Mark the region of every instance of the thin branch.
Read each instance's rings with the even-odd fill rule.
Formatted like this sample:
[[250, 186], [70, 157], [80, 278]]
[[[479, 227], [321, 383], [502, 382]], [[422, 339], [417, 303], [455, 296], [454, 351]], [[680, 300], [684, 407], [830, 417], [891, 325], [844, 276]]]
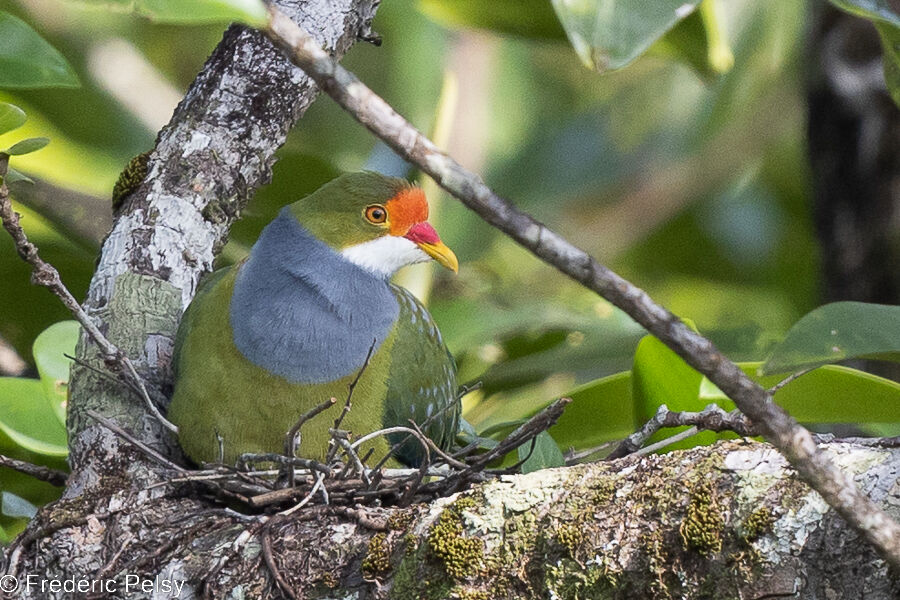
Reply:
[[872, 543], [884, 559], [896, 568], [900, 568], [900, 525], [859, 491], [850, 473], [843, 473], [832, 460], [818, 448], [811, 434], [771, 400], [771, 395], [719, 352], [711, 342], [692, 330], [673, 314], [652, 301], [646, 293], [596, 261], [589, 255], [494, 193], [476, 174], [470, 172], [441, 150], [352, 74], [330, 57], [311, 36], [277, 8], [270, 6], [264, 33], [341, 106], [406, 160], [430, 175], [437, 183], [484, 219], [543, 260], [600, 295], [625, 312], [716, 385], [757, 425], [766, 439], [782, 452], [803, 479], [815, 489], [842, 516]]
[[[702, 430], [717, 431], [732, 431], [743, 436], [753, 436], [759, 434], [746, 417], [738, 411], [727, 412], [716, 404], [710, 404], [702, 412], [672, 412], [664, 404], [658, 408], [657, 413], [636, 432], [623, 440], [604, 460], [614, 460], [640, 451], [640, 454], [650, 453], [692, 436]], [[649, 438], [661, 429], [691, 425], [691, 428], [659, 442], [651, 447], [642, 448]]]
[[811, 367], [794, 373], [788, 376], [771, 387], [768, 391], [770, 396], [774, 396], [778, 391], [799, 378], [809, 373], [819, 367]]
[[107, 339], [90, 318], [62, 281], [57, 269], [42, 259], [36, 246], [29, 241], [19, 222], [19, 216], [13, 209], [5, 179], [8, 167], [9, 155], [0, 152], [0, 178], [4, 178], [0, 186], [0, 216], [3, 226], [13, 239], [19, 256], [32, 267], [31, 283], [47, 288], [57, 296], [98, 346], [107, 364], [116, 364], [137, 388], [148, 409], [155, 418], [174, 434], [179, 430], [162, 415], [151, 398], [141, 378], [129, 358]]
[[284, 452], [285, 456], [295, 456], [296, 449], [300, 447], [300, 441], [299, 436], [301, 428], [305, 423], [331, 407], [336, 403], [336, 398], [333, 397], [328, 400], [320, 404], [302, 415], [295, 424], [288, 432], [285, 439]]
[[150, 458], [167, 468], [180, 473], [184, 473], [189, 471], [166, 458], [156, 451], [140, 441], [118, 425], [113, 421], [94, 411], [88, 410], [87, 414], [103, 426], [127, 441], [138, 449]]
[[687, 429], [666, 438], [648, 446], [638, 449], [634, 454], [641, 456], [651, 454], [673, 445], [696, 435], [700, 432], [700, 428], [696, 426], [692, 426]]
[[0, 467], [4, 467], [9, 468], [37, 479], [60, 487], [65, 486], [68, 474], [62, 471], [43, 466], [38, 465], [0, 455]]
[[[340, 414], [334, 421], [333, 427], [334, 431], [339, 429], [344, 419], [351, 409], [353, 393], [361, 377], [367, 368], [373, 354], [377, 339], [373, 339], [363, 363], [355, 377], [348, 386], [348, 391], [343, 408]], [[338, 446], [332, 438], [325, 462], [330, 463], [334, 458], [337, 452]]]
[[454, 458], [442, 450], [434, 441], [427, 437], [420, 427], [411, 418], [409, 422], [412, 428], [417, 431], [426, 442], [431, 450], [450, 466], [460, 469], [465, 469], [468, 465]]
[[271, 539], [269, 531], [275, 519], [268, 521], [260, 533], [262, 549], [266, 565], [273, 576], [278, 586], [282, 591], [286, 595], [293, 600], [300, 600], [301, 596], [297, 594], [284, 578], [274, 558], [271, 545]]

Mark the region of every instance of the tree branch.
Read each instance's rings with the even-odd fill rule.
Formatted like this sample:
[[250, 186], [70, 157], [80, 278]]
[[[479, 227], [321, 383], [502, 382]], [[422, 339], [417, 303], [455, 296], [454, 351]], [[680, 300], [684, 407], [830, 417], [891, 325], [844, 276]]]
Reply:
[[738, 411], [727, 412], [716, 404], [710, 404], [701, 412], [680, 412], [670, 411], [666, 405], [660, 406], [653, 418], [647, 421], [640, 429], [623, 440], [604, 460], [614, 460], [640, 451], [649, 438], [662, 428], [668, 428], [686, 426], [693, 426], [689, 430], [693, 436], [701, 430], [717, 431], [732, 431], [742, 436], [753, 436], [757, 434], [752, 425], [746, 417]]
[[769, 394], [716, 349], [712, 343], [689, 328], [674, 315], [651, 300], [647, 294], [496, 194], [475, 174], [468, 171], [434, 144], [363, 83], [324, 52], [318, 42], [275, 7], [270, 7], [270, 17], [265, 33], [279, 46], [341, 106], [401, 156], [427, 173], [440, 185], [486, 221], [506, 234], [538, 257], [605, 298], [624, 311], [720, 388], [760, 430], [767, 440], [780, 450], [808, 483], [855, 528], [863, 534], [894, 567], [900, 568], [900, 526], [860, 492], [849, 475], [841, 471], [816, 445], [810, 433], [773, 402]]
[[47, 482], [55, 486], [64, 486], [68, 477], [68, 473], [43, 466], [33, 464], [23, 461], [0, 455], [0, 467], [4, 467], [9, 468], [39, 480]]

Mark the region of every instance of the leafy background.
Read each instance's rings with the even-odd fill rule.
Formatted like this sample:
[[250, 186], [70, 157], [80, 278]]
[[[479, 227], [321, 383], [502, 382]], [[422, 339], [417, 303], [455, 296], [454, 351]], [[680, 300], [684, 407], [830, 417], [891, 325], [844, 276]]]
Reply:
[[[381, 47], [357, 43], [343, 63], [502, 194], [646, 289], [653, 297], [694, 325], [767, 386], [792, 370], [859, 357], [896, 359], [900, 328], [896, 307], [835, 304], [801, 318], [821, 304], [819, 250], [812, 228], [811, 187], [805, 140], [805, 31], [810, 18], [808, 3], [778, 0], [633, 3], [605, 20], [595, 18], [603, 0], [392, 0], [381, 5], [374, 26], [385, 42]], [[548, 268], [423, 180], [432, 201], [435, 226], [461, 259], [462, 269], [455, 277], [426, 265], [408, 269], [398, 279], [426, 299], [460, 365], [461, 380], [484, 384], [464, 401], [468, 436], [497, 437], [563, 393], [575, 400], [554, 430], [540, 439], [523, 467], [528, 470], [559, 464], [568, 448], [586, 449], [624, 437], [665, 402], [672, 409], [697, 410], [712, 400], [731, 407], [715, 388], [618, 310]], [[26, 231], [78, 297], [84, 296], [103, 235], [111, 222], [110, 189], [131, 157], [152, 148], [155, 136], [227, 27], [222, 21], [255, 10], [250, 0], [115, 1], [0, 0], [0, 29], [21, 18], [66, 58], [61, 64], [48, 51], [18, 55], [52, 67], [49, 77], [58, 87], [41, 87], [35, 64], [0, 67], [0, 102], [14, 103], [28, 114], [24, 125], [0, 136], [0, 148], [32, 136], [48, 136], [53, 143], [36, 153], [13, 157], [12, 165], [35, 181], [32, 185], [8, 180]], [[68, 316], [55, 297], [33, 285], [8, 236], [0, 236], [0, 372], [21, 378], [0, 379], [0, 453], [55, 466], [62, 466], [65, 383], [77, 327], [64, 321]], [[273, 182], [255, 196], [221, 257], [221, 264], [240, 259], [278, 208], [303, 196], [341, 172], [366, 168], [413, 177], [419, 176], [326, 98], [314, 104], [280, 151]], [[821, 424], [854, 423], [864, 432], [891, 433], [900, 419], [900, 388], [893, 382], [843, 367], [825, 367], [797, 380], [775, 397], [804, 421]], [[32, 507], [52, 498], [57, 491], [0, 468], [0, 542], [19, 530]], [[881, 0], [839, 0], [834, 4], [875, 21], [885, 45], [886, 77], [896, 98], [899, 17]], [[30, 83], [1, 80], [18, 69], [30, 75]], [[708, 442], [717, 437], [707, 433], [686, 443]]]

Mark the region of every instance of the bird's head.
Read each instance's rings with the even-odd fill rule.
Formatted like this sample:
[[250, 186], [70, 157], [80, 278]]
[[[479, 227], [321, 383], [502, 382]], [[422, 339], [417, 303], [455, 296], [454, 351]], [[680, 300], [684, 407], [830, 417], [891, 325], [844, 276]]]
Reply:
[[428, 204], [423, 192], [404, 180], [370, 172], [347, 173], [331, 181], [307, 197], [291, 205], [291, 212], [309, 232], [341, 254], [346, 259], [374, 274], [388, 278], [402, 266], [434, 260], [455, 272], [459, 269], [457, 257], [440, 239], [433, 227], [428, 222]]

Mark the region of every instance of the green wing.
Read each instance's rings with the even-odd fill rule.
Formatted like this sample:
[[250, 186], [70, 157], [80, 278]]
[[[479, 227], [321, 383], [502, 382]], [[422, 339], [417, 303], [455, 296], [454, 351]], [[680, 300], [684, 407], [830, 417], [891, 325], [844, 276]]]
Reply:
[[[385, 403], [384, 426], [409, 426], [410, 418], [419, 425], [426, 424], [423, 431], [442, 449], [449, 448], [457, 433], [460, 408], [457, 398], [456, 365], [445, 345], [434, 321], [424, 306], [408, 291], [400, 287], [391, 285], [400, 309], [395, 331], [388, 377], [388, 388]], [[406, 464], [417, 465], [425, 454], [418, 442], [412, 440], [402, 446], [396, 456]], [[407, 435], [399, 434], [390, 437], [391, 444], [399, 443]]]

